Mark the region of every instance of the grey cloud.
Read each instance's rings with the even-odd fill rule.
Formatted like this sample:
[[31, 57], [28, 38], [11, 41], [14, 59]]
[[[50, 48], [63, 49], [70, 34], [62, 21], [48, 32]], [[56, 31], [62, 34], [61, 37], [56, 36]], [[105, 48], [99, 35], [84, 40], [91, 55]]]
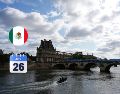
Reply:
[[102, 17], [101, 18], [100, 20], [101, 22], [108, 21], [112, 18], [106, 15]]
[[104, 26], [100, 25], [95, 27], [92, 29], [93, 32], [98, 33], [102, 33], [103, 29], [103, 27]]
[[107, 47], [103, 47], [105, 48], [98, 48], [97, 51], [104, 52], [109, 52], [113, 51], [113, 48]]
[[93, 10], [89, 12], [89, 13], [85, 16], [89, 19], [87, 20], [91, 22], [94, 18], [96, 16], [99, 14], [99, 10]]
[[0, 44], [9, 44], [11, 42], [7, 39], [0, 39]]
[[118, 40], [119, 41], [115, 40], [117, 41], [112, 41], [112, 40], [106, 44], [109, 48], [110, 47], [115, 48], [120, 47], [120, 41]]
[[60, 42], [64, 44], [65, 44], [70, 42], [68, 40], [64, 40]]
[[104, 52], [113, 52], [116, 48], [120, 47], [120, 41], [114, 41], [110, 40], [105, 44], [107, 45], [104, 45], [104, 47], [96, 49], [99, 51]]
[[85, 29], [81, 29], [77, 27], [74, 27], [70, 29], [70, 33], [69, 31], [68, 34], [65, 36], [68, 38], [75, 38], [86, 37], [91, 34], [90, 32]]
[[41, 41], [37, 41], [33, 39], [33, 41], [29, 41], [27, 44], [28, 47], [35, 47], [39, 46], [40, 42]]
[[107, 15], [105, 15], [100, 18], [100, 22], [110, 21], [111, 20], [115, 20], [113, 19], [120, 15], [120, 10], [114, 10], [113, 12], [112, 10], [112, 15], [111, 16]]

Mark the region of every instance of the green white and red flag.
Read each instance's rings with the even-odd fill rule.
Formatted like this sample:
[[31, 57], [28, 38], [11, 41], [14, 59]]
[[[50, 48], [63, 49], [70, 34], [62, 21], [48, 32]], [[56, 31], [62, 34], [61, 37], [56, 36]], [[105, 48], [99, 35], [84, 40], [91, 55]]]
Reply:
[[19, 46], [25, 44], [26, 40], [27, 42], [28, 37], [28, 33], [26, 29], [27, 28], [24, 28], [20, 26], [15, 26], [17, 27], [14, 27], [10, 30], [9, 35], [9, 40], [15, 45]]

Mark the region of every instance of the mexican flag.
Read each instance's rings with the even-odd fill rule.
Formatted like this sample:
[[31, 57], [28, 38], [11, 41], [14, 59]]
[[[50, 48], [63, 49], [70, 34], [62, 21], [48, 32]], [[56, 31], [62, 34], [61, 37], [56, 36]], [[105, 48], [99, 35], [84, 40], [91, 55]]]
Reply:
[[20, 46], [18, 45], [22, 45], [27, 41], [28, 37], [28, 34], [26, 29], [20, 26], [15, 26], [17, 27], [13, 27], [9, 33], [9, 40], [15, 45]]

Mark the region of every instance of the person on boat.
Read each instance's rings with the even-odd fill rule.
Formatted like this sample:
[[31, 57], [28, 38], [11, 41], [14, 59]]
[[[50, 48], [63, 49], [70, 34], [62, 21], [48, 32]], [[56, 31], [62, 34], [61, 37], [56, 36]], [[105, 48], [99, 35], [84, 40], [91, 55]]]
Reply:
[[60, 78], [60, 81], [64, 80], [63, 79], [62, 75]]
[[62, 81], [68, 78], [64, 77], [61, 76], [60, 81]]

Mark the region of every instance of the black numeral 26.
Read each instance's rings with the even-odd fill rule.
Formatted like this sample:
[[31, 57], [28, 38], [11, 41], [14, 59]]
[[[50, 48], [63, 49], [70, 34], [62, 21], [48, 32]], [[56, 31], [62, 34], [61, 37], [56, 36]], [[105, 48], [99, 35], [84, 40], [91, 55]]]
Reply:
[[23, 71], [24, 69], [24, 63], [19, 63], [21, 64], [15, 63], [12, 65], [15, 66], [13, 70], [14, 71], [19, 71], [17, 70]]

